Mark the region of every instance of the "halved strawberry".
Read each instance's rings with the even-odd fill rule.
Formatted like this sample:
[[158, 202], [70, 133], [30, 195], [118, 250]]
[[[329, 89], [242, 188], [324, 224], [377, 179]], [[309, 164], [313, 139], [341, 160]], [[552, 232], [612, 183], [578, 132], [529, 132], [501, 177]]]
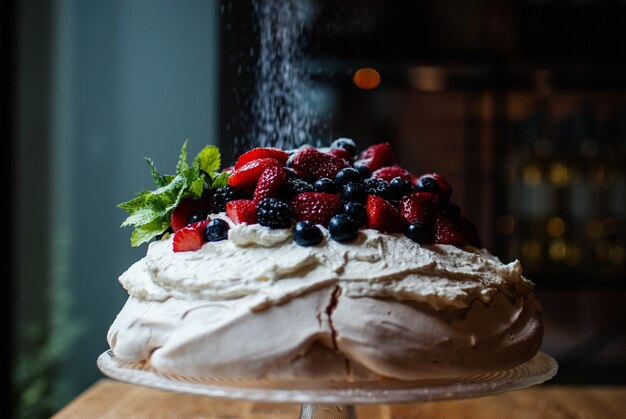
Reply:
[[206, 227], [210, 220], [207, 219], [193, 223], [176, 231], [174, 234], [172, 242], [174, 252], [195, 251], [201, 248], [206, 241], [205, 232]]
[[339, 195], [335, 194], [320, 192], [304, 192], [294, 196], [291, 201], [291, 205], [294, 216], [297, 221], [310, 221], [316, 224], [320, 224], [324, 226], [328, 225], [330, 218], [342, 211], [342, 203]]
[[387, 166], [379, 168], [372, 173], [372, 177], [382, 179], [389, 182], [396, 177], [402, 178], [403, 180], [412, 181], [412, 176], [410, 172], [403, 168], [399, 166]]
[[332, 155], [343, 159], [350, 164], [353, 160], [353, 157], [351, 153], [347, 150], [343, 148], [336, 148], [329, 150], [328, 153]]
[[391, 204], [384, 199], [375, 195], [367, 195], [366, 208], [367, 215], [366, 228], [376, 229], [382, 232], [391, 233], [403, 233], [407, 227], [407, 222], [397, 209]]
[[235, 200], [227, 203], [226, 206], [226, 214], [234, 223], [238, 224], [242, 223], [253, 224], [257, 223], [256, 206], [255, 202], [252, 200]]
[[285, 182], [286, 178], [286, 173], [284, 168], [280, 166], [271, 166], [265, 169], [259, 178], [254, 192], [253, 201], [257, 204], [265, 198], [277, 197], [281, 188]]
[[274, 158], [261, 158], [249, 161], [238, 168], [237, 168], [232, 171], [228, 180], [228, 184], [233, 187], [249, 192], [254, 191], [257, 182], [263, 171], [269, 167], [274, 166], [282, 167], [284, 165]]
[[435, 217], [434, 232], [434, 240], [436, 244], [444, 244], [453, 245], [459, 247], [463, 247], [470, 244], [476, 247], [481, 247], [480, 239], [476, 230], [472, 223], [467, 218], [463, 217], [457, 220], [445, 213], [440, 213]]
[[418, 221], [425, 223], [430, 223], [435, 215], [438, 208], [438, 198], [436, 194], [425, 192], [416, 192], [405, 196], [400, 201], [399, 207], [402, 215], [409, 224]]
[[170, 218], [170, 224], [174, 232], [188, 225], [192, 215], [196, 214], [205, 216], [209, 213], [210, 205], [208, 201], [197, 199], [183, 199], [173, 211]]
[[430, 178], [434, 179], [437, 185], [436, 190], [430, 190], [424, 189], [425, 191], [430, 192], [436, 193], [439, 197], [441, 203], [448, 202], [452, 194], [452, 187], [442, 176], [437, 173], [427, 173], [429, 174], [424, 174], [418, 177], [416, 185], [419, 191], [425, 179]]
[[342, 158], [330, 154], [324, 153], [312, 147], [306, 147], [297, 151], [291, 158], [289, 163], [291, 168], [307, 177], [314, 179], [327, 178], [334, 179], [336, 175], [342, 168], [349, 167], [349, 164]]
[[260, 147], [258, 148], [254, 148], [243, 154], [238, 158], [234, 166], [235, 170], [239, 168], [251, 161], [262, 158], [272, 158], [278, 161], [283, 165], [288, 161], [289, 155], [286, 151], [276, 148], [268, 147]]
[[380, 143], [369, 147], [360, 153], [359, 157], [355, 164], [365, 166], [372, 172], [382, 167], [389, 166], [394, 166], [395, 160], [391, 147], [389, 143]]

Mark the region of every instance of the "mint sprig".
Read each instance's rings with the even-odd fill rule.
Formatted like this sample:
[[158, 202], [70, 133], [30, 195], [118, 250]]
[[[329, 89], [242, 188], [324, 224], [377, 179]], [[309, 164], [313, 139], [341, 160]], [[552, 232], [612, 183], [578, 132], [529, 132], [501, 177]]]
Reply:
[[135, 226], [130, 239], [132, 247], [141, 245], [166, 232], [170, 227], [171, 214], [178, 204], [184, 199], [201, 199], [207, 192], [226, 185], [228, 181], [228, 172], [220, 172], [221, 158], [218, 148], [214, 146], [207, 146], [203, 148], [189, 166], [187, 154], [187, 141], [185, 141], [180, 152], [175, 175], [162, 175], [158, 172], [154, 163], [150, 158], [144, 158], [148, 164], [153, 181], [156, 186], [156, 190], [145, 190], [138, 193], [136, 197], [126, 202], [120, 203], [118, 207], [130, 213], [120, 227]]

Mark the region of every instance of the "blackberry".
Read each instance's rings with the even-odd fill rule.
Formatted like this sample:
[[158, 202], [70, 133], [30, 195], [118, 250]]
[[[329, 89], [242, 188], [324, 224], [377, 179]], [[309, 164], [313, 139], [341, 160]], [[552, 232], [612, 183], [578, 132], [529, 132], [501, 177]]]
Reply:
[[214, 194], [214, 208], [213, 213], [221, 212], [225, 212], [226, 208], [226, 204], [231, 201], [242, 199], [246, 199], [247, 196], [246, 193], [236, 188], [227, 185], [217, 189]]
[[388, 199], [390, 196], [390, 188], [389, 183], [382, 179], [376, 178], [369, 178], [364, 181], [365, 189], [366, 193], [370, 195], [375, 195], [385, 199]]
[[306, 192], [313, 192], [314, 190], [313, 185], [306, 181], [301, 178], [295, 177], [287, 177], [287, 178], [284, 184], [281, 188], [280, 195], [286, 198], [290, 198], [298, 194]]
[[266, 198], [257, 205], [256, 211], [258, 223], [264, 226], [274, 229], [291, 227], [292, 219], [292, 213], [290, 207], [286, 202], [276, 198]]

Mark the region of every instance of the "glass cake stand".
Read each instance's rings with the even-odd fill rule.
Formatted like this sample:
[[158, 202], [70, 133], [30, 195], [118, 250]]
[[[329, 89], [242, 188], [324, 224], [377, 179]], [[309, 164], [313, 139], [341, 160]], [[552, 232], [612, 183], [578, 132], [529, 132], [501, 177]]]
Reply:
[[312, 380], [292, 381], [245, 379], [231, 379], [188, 377], [158, 372], [152, 368], [145, 362], [128, 362], [117, 359], [110, 350], [100, 355], [97, 361], [98, 368], [106, 375], [116, 380], [159, 389], [206, 396], [262, 402], [291, 403], [298, 403], [302, 405], [300, 419], [325, 418], [356, 419], [355, 404], [407, 403], [423, 401], [448, 400], [484, 396], [524, 388], [547, 381], [556, 374], [558, 366], [555, 360], [541, 351], [530, 361], [508, 370], [446, 379], [434, 379], [415, 381], [387, 380], [343, 383]]

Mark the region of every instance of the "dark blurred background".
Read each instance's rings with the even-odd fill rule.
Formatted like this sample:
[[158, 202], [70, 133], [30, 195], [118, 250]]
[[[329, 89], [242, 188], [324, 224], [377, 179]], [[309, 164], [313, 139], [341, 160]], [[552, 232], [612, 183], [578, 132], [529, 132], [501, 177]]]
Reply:
[[[626, 1], [492, 0], [397, 2], [344, 0], [281, 2], [275, 28], [291, 28], [297, 19], [300, 51], [295, 57], [307, 76], [306, 93], [298, 97], [309, 129], [293, 143], [327, 144], [336, 137], [353, 137], [360, 148], [381, 141], [391, 142], [399, 163], [416, 173], [439, 172], [454, 186], [453, 199], [478, 226], [485, 246], [504, 261], [520, 258], [544, 308], [546, 332], [542, 350], [556, 357], [561, 371], [549, 384], [626, 384], [626, 63]], [[173, 172], [180, 145], [188, 138], [191, 155], [208, 143], [221, 146], [226, 167], [243, 148], [258, 144], [259, 131], [254, 98], [267, 74], [280, 74], [275, 61], [264, 74], [258, 71], [267, 39], [258, 16], [268, 1], [165, 1], [26, 0], [2, 2], [2, 45], [10, 76], [3, 82], [10, 153], [5, 168], [13, 186], [9, 263], [9, 304], [2, 309], [9, 320], [10, 351], [3, 378], [10, 381], [12, 410], [19, 417], [46, 417], [101, 377], [94, 360], [106, 349], [106, 331], [127, 297], [116, 278], [146, 250], [129, 248], [129, 230], [117, 228], [126, 215], [115, 206], [152, 185], [142, 157], [151, 156], [161, 171]]]

